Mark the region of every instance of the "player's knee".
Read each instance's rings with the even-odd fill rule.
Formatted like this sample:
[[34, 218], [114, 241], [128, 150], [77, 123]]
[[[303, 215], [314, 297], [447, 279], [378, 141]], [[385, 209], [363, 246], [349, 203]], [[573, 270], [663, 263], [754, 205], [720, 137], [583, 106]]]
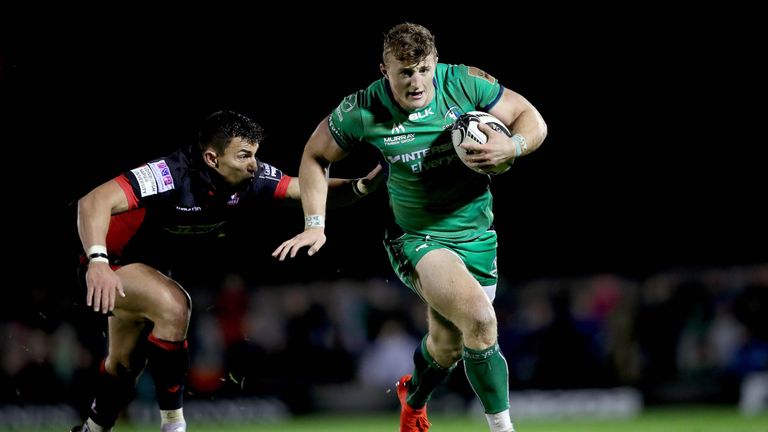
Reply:
[[462, 357], [463, 350], [461, 346], [451, 347], [445, 350], [442, 356], [446, 363], [451, 365], [459, 361]]
[[433, 341], [431, 349], [436, 351], [430, 354], [441, 364], [450, 365], [462, 358], [462, 341], [460, 335], [454, 337], [447, 335], [438, 335], [432, 332], [430, 335]]
[[484, 308], [473, 315], [468, 329], [464, 334], [464, 339], [470, 339], [483, 346], [491, 346], [496, 342], [497, 336], [497, 320], [492, 308]]
[[178, 328], [186, 328], [190, 318], [191, 310], [185, 303], [171, 303], [167, 305], [167, 307], [162, 309], [159, 317], [155, 323], [156, 326], [161, 325], [172, 326]]
[[144, 366], [144, 362], [140, 361], [129, 353], [119, 354], [110, 353], [107, 357], [104, 363], [104, 368], [107, 373], [114, 376], [130, 376], [137, 377], [142, 371]]
[[171, 326], [177, 328], [182, 328], [186, 329], [188, 323], [191, 315], [191, 301], [187, 293], [182, 289], [178, 289], [174, 288], [165, 295], [155, 305], [154, 321], [155, 327], [160, 326]]

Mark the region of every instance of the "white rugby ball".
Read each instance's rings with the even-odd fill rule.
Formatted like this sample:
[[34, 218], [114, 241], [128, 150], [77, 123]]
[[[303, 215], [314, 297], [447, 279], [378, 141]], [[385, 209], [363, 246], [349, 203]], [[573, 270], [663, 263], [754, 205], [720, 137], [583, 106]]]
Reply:
[[470, 168], [479, 173], [495, 175], [503, 173], [509, 170], [514, 159], [496, 166], [489, 168], [475, 168], [467, 165], [466, 157], [469, 153], [464, 148], [460, 147], [460, 144], [467, 141], [473, 141], [484, 145], [487, 141], [487, 137], [485, 133], [479, 130], [478, 123], [485, 123], [495, 130], [505, 134], [509, 137], [513, 136], [504, 123], [494, 116], [488, 113], [480, 111], [470, 111], [460, 116], [452, 126], [451, 135], [453, 146], [460, 160]]

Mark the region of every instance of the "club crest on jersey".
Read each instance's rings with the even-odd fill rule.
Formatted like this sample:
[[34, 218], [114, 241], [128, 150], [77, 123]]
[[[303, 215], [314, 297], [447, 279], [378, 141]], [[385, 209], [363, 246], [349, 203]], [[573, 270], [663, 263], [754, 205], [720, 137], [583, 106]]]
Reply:
[[450, 128], [457, 119], [461, 116], [462, 112], [460, 108], [456, 106], [450, 106], [444, 116], [442, 129]]
[[346, 113], [352, 110], [356, 106], [357, 102], [357, 94], [353, 94], [346, 97], [336, 109], [336, 113], [339, 119], [339, 121], [343, 121], [343, 113]]
[[234, 193], [230, 198], [227, 203], [228, 206], [233, 206], [238, 204], [239, 202], [239, 197], [240, 199], [239, 193]]

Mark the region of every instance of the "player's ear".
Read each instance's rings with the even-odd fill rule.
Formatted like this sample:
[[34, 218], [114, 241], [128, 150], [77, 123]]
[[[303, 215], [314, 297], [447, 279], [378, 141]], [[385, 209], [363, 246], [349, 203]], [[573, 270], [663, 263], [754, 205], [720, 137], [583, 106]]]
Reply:
[[209, 149], [206, 149], [203, 154], [203, 158], [205, 162], [209, 167], [214, 168], [218, 168], [218, 159], [217, 155], [213, 150]]
[[386, 66], [382, 63], [380, 63], [380, 70], [382, 74], [383, 74], [385, 79], [389, 79], [388, 78], [386, 70]]

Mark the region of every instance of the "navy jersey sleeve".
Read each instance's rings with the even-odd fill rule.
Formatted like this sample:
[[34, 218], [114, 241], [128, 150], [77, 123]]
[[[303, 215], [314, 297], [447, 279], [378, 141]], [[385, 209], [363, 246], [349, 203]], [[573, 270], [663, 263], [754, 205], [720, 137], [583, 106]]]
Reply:
[[259, 172], [250, 185], [246, 193], [254, 198], [261, 199], [285, 199], [287, 188], [291, 180], [290, 176], [286, 175], [279, 169], [267, 163], [259, 161]]

